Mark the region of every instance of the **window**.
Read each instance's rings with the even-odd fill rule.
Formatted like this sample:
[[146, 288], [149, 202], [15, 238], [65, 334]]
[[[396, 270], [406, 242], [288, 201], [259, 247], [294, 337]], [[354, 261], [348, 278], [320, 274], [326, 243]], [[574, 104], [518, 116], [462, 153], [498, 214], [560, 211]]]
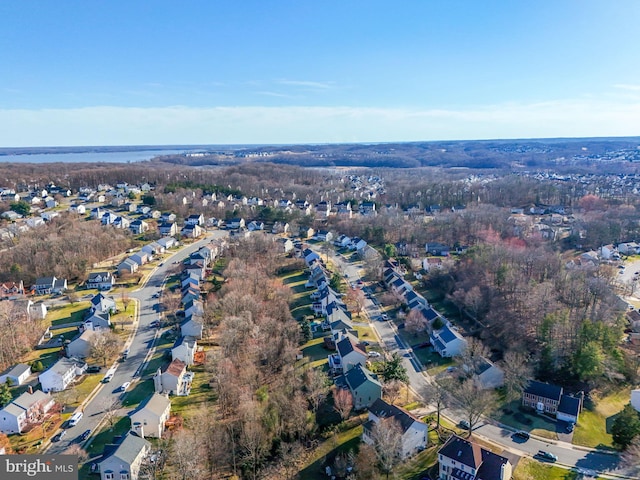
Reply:
[[111, 472], [105, 472], [104, 476], [105, 480], [114, 480], [114, 474]]
[[123, 473], [120, 474], [120, 480], [129, 480], [129, 478], [130, 478], [128, 473], [123, 472]]

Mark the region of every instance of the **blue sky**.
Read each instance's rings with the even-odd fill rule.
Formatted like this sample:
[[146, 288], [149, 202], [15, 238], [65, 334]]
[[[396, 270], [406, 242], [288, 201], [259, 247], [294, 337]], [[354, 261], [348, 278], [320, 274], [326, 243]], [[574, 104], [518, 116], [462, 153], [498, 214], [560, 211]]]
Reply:
[[637, 0], [596, 1], [541, 0], [536, 2], [476, 0], [405, 0], [401, 2], [331, 0], [127, 1], [8, 0], [0, 3], [0, 146], [163, 144], [297, 143], [404, 141], [456, 139], [640, 135], [640, 63], [638, 59], [640, 4]]

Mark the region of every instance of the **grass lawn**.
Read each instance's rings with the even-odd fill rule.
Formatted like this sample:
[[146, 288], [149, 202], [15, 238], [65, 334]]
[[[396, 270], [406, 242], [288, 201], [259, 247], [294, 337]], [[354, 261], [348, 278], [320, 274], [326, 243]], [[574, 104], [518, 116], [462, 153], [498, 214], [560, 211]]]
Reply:
[[328, 362], [328, 355], [332, 352], [324, 347], [324, 341], [323, 337], [310, 340], [302, 348], [304, 358], [303, 362], [308, 364], [312, 367], [316, 367]]
[[377, 338], [371, 327], [367, 326], [355, 326], [354, 328], [358, 333], [359, 340], [373, 342], [371, 341], [377, 342]]
[[454, 364], [453, 358], [443, 358], [430, 347], [413, 350], [415, 355], [416, 355], [427, 371], [429, 375], [433, 376], [437, 375]]
[[91, 476], [90, 471], [89, 472], [90, 464], [97, 459], [97, 457], [101, 456], [104, 449], [104, 446], [113, 442], [115, 436], [127, 434], [131, 426], [129, 417], [116, 417], [112, 427], [109, 423], [105, 423], [97, 434], [93, 436], [90, 443], [86, 449], [90, 459], [84, 464], [80, 470], [78, 478], [98, 478]]
[[154, 393], [154, 387], [153, 380], [149, 378], [140, 381], [134, 384], [135, 385], [125, 396], [122, 403], [124, 407], [134, 407], [150, 396]]
[[539, 462], [535, 460], [527, 458], [521, 458], [513, 473], [513, 480], [573, 480], [578, 478], [578, 474], [574, 472], [552, 465]]
[[327, 480], [324, 469], [327, 460], [332, 459], [340, 452], [346, 452], [353, 449], [356, 449], [360, 442], [360, 437], [362, 433], [362, 426], [358, 425], [332, 436], [320, 444], [310, 456], [307, 465], [300, 472], [300, 478], [307, 480]]
[[624, 407], [629, 402], [630, 394], [630, 388], [624, 388], [599, 398], [594, 398], [595, 406], [589, 402], [585, 402], [585, 407], [581, 413], [573, 435], [573, 444], [580, 445], [591, 447], [613, 448], [610, 430], [613, 421], [615, 417]]
[[51, 322], [51, 326], [54, 328], [58, 325], [75, 322], [83, 322], [84, 316], [90, 305], [90, 302], [86, 301], [81, 301], [72, 305], [70, 304], [52, 307], [48, 310], [47, 319]]
[[191, 367], [191, 371], [195, 373], [193, 381], [190, 395], [186, 396], [173, 396], [171, 399], [171, 410], [172, 414], [179, 414], [186, 419], [193, 415], [199, 408], [205, 405], [213, 406], [217, 398], [214, 391], [209, 385], [210, 374], [207, 374], [202, 366]]
[[427, 470], [437, 463], [437, 452], [440, 446], [436, 445], [429, 448], [419, 453], [405, 462], [401, 463], [396, 469], [395, 474], [395, 478], [406, 480], [419, 480]]
[[[502, 407], [510, 409], [514, 413], [507, 414], [500, 410], [495, 413], [496, 417], [500, 422], [513, 427], [519, 430], [524, 430], [542, 437], [554, 440], [558, 439], [556, 432], [556, 423], [543, 416], [537, 414], [532, 411], [527, 413], [519, 411], [520, 401], [516, 400]], [[527, 417], [532, 423], [528, 424], [521, 421]]]

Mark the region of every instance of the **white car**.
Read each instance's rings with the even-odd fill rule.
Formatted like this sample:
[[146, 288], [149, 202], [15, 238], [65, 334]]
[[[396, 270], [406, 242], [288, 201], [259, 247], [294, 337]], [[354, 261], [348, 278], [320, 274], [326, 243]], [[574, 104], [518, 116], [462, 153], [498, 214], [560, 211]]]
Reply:
[[129, 388], [130, 384], [130, 382], [127, 382], [123, 383], [120, 389], [123, 393], [124, 392]]
[[381, 356], [382, 355], [378, 352], [376, 351], [367, 352], [369, 357], [377, 358]]

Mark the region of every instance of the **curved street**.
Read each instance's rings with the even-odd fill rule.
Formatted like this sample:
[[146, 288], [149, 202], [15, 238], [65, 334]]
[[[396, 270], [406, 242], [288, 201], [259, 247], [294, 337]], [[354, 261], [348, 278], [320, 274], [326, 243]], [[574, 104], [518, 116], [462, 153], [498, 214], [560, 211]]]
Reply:
[[[111, 367], [115, 372], [112, 381], [106, 384], [100, 383], [88, 400], [80, 408], [84, 413], [83, 418], [73, 427], [67, 428], [67, 433], [61, 441], [49, 444], [42, 450], [49, 453], [58, 454], [63, 453], [70, 445], [74, 444], [77, 437], [86, 430], [90, 429], [93, 436], [105, 418], [105, 409], [115, 401], [128, 394], [119, 391], [121, 385], [126, 382], [134, 383], [140, 380], [139, 376], [154, 345], [158, 329], [147, 327], [151, 322], [158, 319], [157, 300], [153, 296], [161, 292], [167, 273], [174, 262], [181, 262], [193, 252], [215, 239], [227, 236], [227, 231], [216, 231], [207, 234], [206, 238], [193, 243], [181, 249], [165, 260], [163, 266], [158, 266], [147, 278], [141, 287], [130, 294], [131, 298], [136, 300], [137, 306], [137, 314], [134, 320], [134, 331], [123, 348], [129, 348], [128, 358], [123, 362], [116, 361]], [[86, 443], [92, 442], [90, 437]]]

